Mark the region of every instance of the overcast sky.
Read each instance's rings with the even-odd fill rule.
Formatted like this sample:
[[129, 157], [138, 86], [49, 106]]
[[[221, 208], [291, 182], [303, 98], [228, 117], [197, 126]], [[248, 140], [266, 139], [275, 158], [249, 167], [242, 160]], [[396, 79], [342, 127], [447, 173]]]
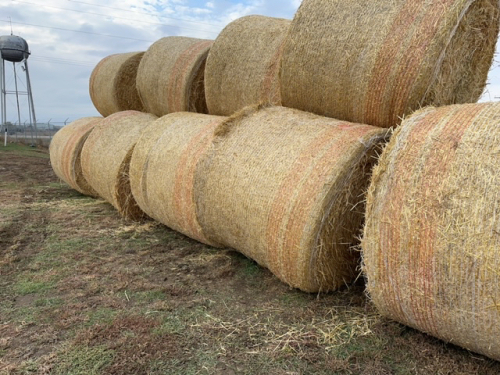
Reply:
[[[28, 61], [36, 111], [37, 122], [45, 122], [49, 120], [53, 123], [75, 120], [82, 117], [99, 115], [93, 106], [88, 91], [88, 82], [92, 70], [101, 59], [111, 54], [135, 51], [145, 51], [154, 42], [162, 37], [177, 35], [209, 39], [214, 39], [226, 24], [244, 15], [255, 14], [292, 19], [302, 0], [153, 0], [149, 1], [129, 0], [110, 0], [106, 1], [90, 0], [29, 0], [25, 1], [1, 0], [0, 9], [0, 35], [9, 35], [11, 31], [11, 20], [13, 33], [22, 37], [28, 42], [31, 53]], [[500, 95], [500, 68], [490, 71], [489, 84], [482, 100], [493, 100]], [[15, 96], [8, 94], [7, 115], [9, 121], [16, 122]], [[7, 62], [6, 71], [7, 90], [14, 85], [12, 64]], [[28, 120], [27, 102], [21, 96], [21, 122]], [[25, 89], [24, 75], [19, 68], [20, 90]]]

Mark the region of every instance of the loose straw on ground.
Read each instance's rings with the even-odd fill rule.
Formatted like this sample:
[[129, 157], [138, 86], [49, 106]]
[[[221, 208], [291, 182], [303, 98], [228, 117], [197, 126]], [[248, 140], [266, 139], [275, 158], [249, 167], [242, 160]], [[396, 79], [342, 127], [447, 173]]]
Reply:
[[369, 0], [304, 0], [296, 14], [284, 46], [281, 70], [281, 89], [283, 105], [339, 119], [364, 123], [384, 127], [390, 127], [400, 123], [400, 118], [425, 105], [440, 106], [450, 104], [476, 102], [484, 89], [488, 72], [492, 63], [498, 34], [499, 16], [499, 4], [497, 0], [448, 0], [438, 1], [416, 0]]
[[369, 293], [375, 305], [386, 316], [452, 343], [500, 360], [500, 219], [500, 103], [482, 103], [423, 109], [405, 120], [396, 131], [375, 168], [367, 199], [367, 214], [362, 245], [365, 271]]
[[195, 180], [195, 193], [198, 219], [205, 234], [212, 241], [236, 249], [269, 269], [282, 280], [292, 286], [309, 292], [330, 291], [348, 283], [355, 277], [358, 254], [349, 248], [355, 244], [363, 219], [363, 192], [368, 185], [370, 167], [376, 147], [384, 137], [386, 130], [369, 126], [343, 122], [281, 107], [260, 108], [254, 107], [245, 109], [217, 128], [213, 146], [198, 163]]
[[134, 150], [130, 166], [130, 179], [132, 192], [139, 206], [147, 215], [171, 228], [203, 243], [216, 246], [217, 244], [208, 240], [204, 234], [197, 220], [194, 197], [194, 176], [196, 164], [212, 143], [214, 130], [226, 117], [222, 117], [183, 112], [179, 112], [164, 116], [157, 120], [144, 131]]
[[117, 112], [128, 110], [132, 110], [143, 111], [143, 106], [136, 89], [136, 77], [139, 64], [145, 52], [132, 52], [111, 55], [101, 60], [91, 73], [89, 86], [90, 96], [95, 108], [105, 117]]
[[87, 138], [96, 125], [100, 124], [102, 117], [85, 117], [72, 122], [59, 130], [53, 137], [49, 147], [51, 166], [58, 177], [74, 189], [85, 195], [97, 197], [97, 192], [89, 185], [82, 172], [81, 159], [81, 154], [83, 146]]
[[103, 119], [90, 135], [84, 145], [81, 157], [83, 173], [88, 182], [99, 195], [113, 205], [123, 217], [137, 220], [142, 218], [144, 214], [137, 205], [131, 193], [128, 173], [130, 161], [134, 147], [143, 130], [157, 118], [156, 116], [136, 111], [122, 111], [114, 114]]
[[281, 98], [278, 77], [282, 43], [290, 25], [290, 20], [254, 15], [238, 18], [226, 26], [216, 39], [208, 55], [205, 75], [206, 99], [209, 113], [216, 115], [231, 115], [244, 107], [262, 102], [272, 103], [277, 105], [281, 104]]
[[145, 54], [139, 66], [137, 77], [137, 89], [146, 111], [160, 117], [168, 113], [185, 111], [201, 113], [207, 113], [204, 85], [204, 74], [206, 59], [213, 41], [184, 37], [171, 36], [162, 38], [151, 45]]

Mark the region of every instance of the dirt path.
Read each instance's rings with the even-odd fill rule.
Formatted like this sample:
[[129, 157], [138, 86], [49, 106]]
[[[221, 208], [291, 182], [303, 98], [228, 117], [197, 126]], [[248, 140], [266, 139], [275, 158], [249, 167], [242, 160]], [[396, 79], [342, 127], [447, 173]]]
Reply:
[[137, 223], [123, 221], [108, 203], [83, 196], [59, 181], [52, 172], [46, 150], [12, 145], [0, 150], [0, 374], [355, 374], [500, 374], [500, 364], [450, 345], [380, 317], [366, 298], [362, 282], [335, 293], [317, 296], [291, 290], [266, 271], [236, 252], [214, 249], [196, 242], [153, 222]]

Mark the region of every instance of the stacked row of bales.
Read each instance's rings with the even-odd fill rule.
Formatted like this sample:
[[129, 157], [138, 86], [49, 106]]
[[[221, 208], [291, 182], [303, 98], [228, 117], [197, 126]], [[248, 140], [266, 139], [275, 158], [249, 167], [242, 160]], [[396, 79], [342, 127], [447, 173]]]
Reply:
[[[91, 96], [103, 117], [93, 127], [84, 119], [56, 137], [50, 155], [57, 174], [80, 192], [108, 200], [123, 216], [136, 219], [148, 216], [192, 238], [215, 247], [231, 247], [257, 261], [289, 285], [309, 292], [330, 291], [352, 281], [357, 275], [359, 255], [354, 251], [366, 216], [362, 245], [365, 275], [372, 300], [384, 315], [492, 358], [500, 359], [500, 347], [496, 341], [500, 325], [498, 280], [499, 202], [497, 191], [499, 106], [492, 104], [446, 105], [478, 101], [492, 61], [499, 24], [499, 5], [496, 0], [378, 1], [304, 0], [292, 21], [259, 16], [246, 16], [229, 24], [215, 41], [178, 37], [161, 38], [145, 52], [103, 60], [91, 75]], [[79, 163], [65, 161], [68, 155], [79, 152], [80, 173], [90, 188], [86, 190], [76, 185], [68, 171]], [[129, 88], [139, 99], [143, 113], [116, 103]], [[388, 136], [386, 128], [400, 126], [384, 150], [370, 183], [370, 171]], [[84, 144], [63, 150], [65, 144]], [[419, 107], [435, 106], [413, 114]]]

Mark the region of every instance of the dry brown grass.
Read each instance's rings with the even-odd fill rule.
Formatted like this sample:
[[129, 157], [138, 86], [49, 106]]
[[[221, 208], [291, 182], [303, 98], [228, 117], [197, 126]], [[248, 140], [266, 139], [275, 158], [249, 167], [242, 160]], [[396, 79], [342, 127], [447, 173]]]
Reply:
[[158, 117], [153, 115], [135, 111], [122, 111], [114, 114], [103, 119], [90, 135], [84, 145], [81, 156], [83, 175], [96, 192], [115, 207], [122, 216], [134, 219], [139, 219], [144, 215], [136, 203], [131, 193], [128, 172], [133, 149], [142, 131]]
[[226, 26], [216, 39], [208, 55], [205, 73], [206, 98], [209, 114], [230, 116], [244, 107], [262, 102], [269, 102], [277, 105], [281, 105], [281, 99], [278, 76], [282, 44], [290, 25], [290, 20], [253, 15], [237, 19]]
[[384, 315], [445, 340], [496, 359], [500, 359], [500, 347], [498, 339], [500, 332], [500, 235], [500, 200], [498, 195], [500, 159], [500, 103], [483, 103], [423, 109], [406, 119], [396, 131], [375, 169], [367, 200], [367, 216], [362, 245], [369, 292], [374, 303]]
[[87, 117], [75, 121], [61, 128], [54, 136], [50, 145], [50, 159], [52, 167], [57, 176], [73, 188], [83, 194], [96, 197], [98, 194], [89, 184], [83, 175], [81, 163], [81, 154], [83, 146], [87, 138], [96, 125], [100, 123], [103, 118], [95, 117]]
[[356, 274], [357, 254], [350, 249], [361, 226], [364, 210], [362, 193], [367, 186], [369, 169], [376, 146], [384, 139], [386, 130], [369, 126], [342, 122], [282, 107], [248, 108], [229, 119], [217, 129], [213, 147], [198, 164], [195, 180], [195, 191], [198, 219], [205, 234], [212, 241], [236, 249], [269, 269], [282, 280], [292, 286], [309, 292], [330, 291], [352, 281]]
[[129, 53], [121, 53], [108, 56], [101, 60], [91, 73], [89, 85], [89, 90], [91, 99], [95, 107], [101, 115], [105, 117], [117, 112], [128, 110], [132, 110], [143, 111], [144, 108], [138, 94], [136, 87], [136, 77], [139, 64], [145, 52], [131, 52]]
[[284, 47], [281, 70], [281, 84], [283, 105], [340, 119], [385, 127], [391, 127], [401, 122], [400, 118], [425, 105], [442, 105], [477, 101], [485, 87], [487, 74], [492, 62], [498, 33], [499, 19], [499, 6], [497, 0], [456, 0], [434, 1], [418, 0], [412, 1], [400, 0], [392, 1], [378, 0], [367, 2], [363, 0], [346, 1], [340, 0], [304, 0], [293, 21]]
[[204, 85], [204, 73], [206, 59], [213, 41], [184, 37], [171, 36], [162, 38], [152, 44], [145, 54], [139, 66], [136, 85], [145, 110], [160, 117], [169, 113], [185, 111], [203, 113], [207, 113]]

